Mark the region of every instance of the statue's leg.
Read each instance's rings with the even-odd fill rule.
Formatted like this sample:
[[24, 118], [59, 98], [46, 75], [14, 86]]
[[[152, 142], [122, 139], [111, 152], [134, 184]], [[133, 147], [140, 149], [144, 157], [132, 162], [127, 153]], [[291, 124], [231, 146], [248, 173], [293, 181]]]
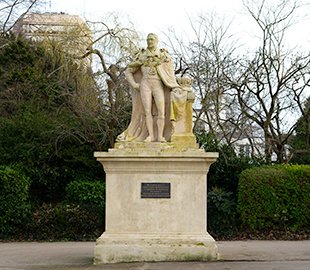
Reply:
[[147, 81], [142, 81], [140, 85], [140, 90], [141, 98], [144, 109], [146, 116], [146, 124], [148, 131], [149, 135], [145, 140], [145, 142], [150, 142], [154, 141], [153, 123], [153, 119], [151, 110], [152, 104], [152, 93], [148, 83], [145, 82]]
[[161, 142], [166, 142], [165, 137], [164, 139], [163, 133], [165, 125], [165, 105], [164, 90], [164, 86], [162, 82], [161, 81], [157, 81], [157, 83], [153, 90], [153, 94], [154, 98], [158, 113], [157, 123], [158, 133], [158, 141]]

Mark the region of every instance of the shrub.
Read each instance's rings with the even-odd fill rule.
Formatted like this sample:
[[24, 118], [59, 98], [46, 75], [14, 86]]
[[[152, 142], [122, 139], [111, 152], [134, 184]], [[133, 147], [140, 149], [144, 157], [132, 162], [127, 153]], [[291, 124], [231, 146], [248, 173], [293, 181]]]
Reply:
[[216, 235], [227, 236], [232, 236], [235, 230], [236, 226], [236, 214], [235, 203], [232, 197], [232, 192], [226, 192], [221, 189], [217, 188], [213, 188], [208, 193], [207, 201], [208, 217], [208, 231], [212, 231], [212, 233]]
[[97, 212], [78, 205], [69, 205], [62, 203], [54, 205], [50, 204], [44, 204], [33, 212], [31, 222], [28, 224], [26, 234], [28, 239], [33, 240], [48, 240], [52, 241], [57, 240], [68, 240], [72, 241], [93, 240], [100, 236], [104, 230], [104, 220], [102, 220]]
[[238, 206], [238, 210], [241, 216], [242, 226], [252, 229], [264, 229], [268, 228], [277, 229], [295, 229], [298, 227], [305, 227], [310, 225], [310, 166], [302, 165], [273, 165], [250, 169], [243, 171], [240, 176], [239, 187]]
[[0, 238], [6, 238], [10, 235], [15, 234], [18, 230], [26, 225], [30, 217], [30, 206], [27, 201], [28, 197], [28, 192], [30, 184], [30, 180], [25, 176], [17, 166], [12, 167], [4, 166], [0, 166]]
[[104, 208], [105, 200], [104, 202], [105, 187], [105, 183], [100, 181], [92, 181], [94, 182], [86, 181], [74, 181], [70, 183], [69, 183], [66, 189], [67, 194], [66, 197], [69, 201], [75, 203], [80, 204], [85, 206], [89, 206], [99, 211], [104, 212]]
[[[94, 147], [89, 144], [82, 144], [77, 140], [71, 137], [65, 139], [55, 148], [51, 142], [55, 136], [54, 132], [57, 127], [56, 120], [51, 119], [44, 110], [41, 112], [32, 112], [29, 108], [24, 110], [9, 118], [11, 119], [0, 118], [0, 164], [13, 164], [18, 162], [22, 164], [21, 168], [25, 174], [31, 179], [30, 195], [31, 199], [39, 204], [62, 201], [66, 194], [65, 188], [71, 181], [84, 179], [104, 179], [104, 174], [101, 164], [93, 158]], [[69, 116], [66, 114], [66, 121], [70, 122]], [[75, 126], [79, 124], [71, 122]], [[55, 153], [57, 147], [57, 155]]]

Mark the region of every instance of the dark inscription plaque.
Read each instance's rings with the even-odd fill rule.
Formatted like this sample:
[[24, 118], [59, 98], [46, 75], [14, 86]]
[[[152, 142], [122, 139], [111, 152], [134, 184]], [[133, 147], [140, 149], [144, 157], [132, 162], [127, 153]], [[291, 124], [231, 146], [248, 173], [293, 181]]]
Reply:
[[170, 198], [170, 183], [141, 183], [141, 198], [158, 198], [156, 199]]

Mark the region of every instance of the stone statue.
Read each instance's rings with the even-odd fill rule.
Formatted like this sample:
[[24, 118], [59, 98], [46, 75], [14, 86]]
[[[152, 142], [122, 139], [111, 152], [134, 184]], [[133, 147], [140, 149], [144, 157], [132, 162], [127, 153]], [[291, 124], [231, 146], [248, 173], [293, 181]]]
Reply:
[[175, 75], [172, 61], [167, 50], [157, 48], [158, 40], [158, 36], [152, 33], [147, 36], [147, 49], [141, 49], [137, 54], [134, 61], [130, 63], [126, 71], [126, 78], [132, 89], [132, 116], [130, 125], [123, 133], [118, 136], [117, 141], [140, 142], [165, 142], [170, 141], [173, 130], [174, 123], [183, 117], [186, 107], [186, 103], [188, 95], [188, 89], [181, 86], [177, 81]]

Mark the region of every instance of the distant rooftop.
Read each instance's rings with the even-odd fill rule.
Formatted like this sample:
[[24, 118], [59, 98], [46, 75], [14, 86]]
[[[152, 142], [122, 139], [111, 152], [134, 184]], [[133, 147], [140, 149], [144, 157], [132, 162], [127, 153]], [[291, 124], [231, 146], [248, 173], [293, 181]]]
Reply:
[[[69, 15], [62, 12], [59, 13], [55, 12], [46, 12], [42, 13], [33, 13], [24, 15], [16, 24], [13, 29], [13, 33], [17, 35], [21, 34], [25, 37], [35, 41], [52, 40], [56, 40], [62, 43], [65, 47], [67, 51], [75, 55], [84, 54], [88, 45], [92, 43], [93, 35], [85, 22], [77, 15]], [[91, 67], [92, 59], [91, 55], [90, 55], [82, 61], [86, 66]]]

